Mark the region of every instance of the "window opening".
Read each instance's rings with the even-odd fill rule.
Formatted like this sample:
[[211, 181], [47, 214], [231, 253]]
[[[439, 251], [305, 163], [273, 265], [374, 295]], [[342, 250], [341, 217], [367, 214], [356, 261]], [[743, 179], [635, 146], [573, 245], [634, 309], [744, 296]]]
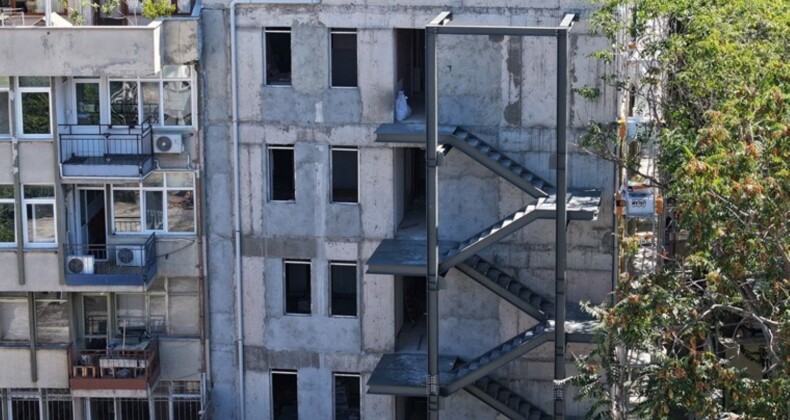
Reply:
[[93, 295], [83, 295], [83, 323], [85, 344], [85, 348], [89, 350], [103, 350], [107, 348], [108, 328], [108, 307], [107, 296]]
[[75, 94], [77, 125], [97, 125], [101, 123], [100, 85], [99, 82], [77, 80], [75, 83]]
[[286, 308], [286, 314], [311, 314], [311, 281], [310, 274], [311, 266], [309, 262], [299, 261], [284, 261], [285, 278]]
[[406, 120], [424, 119], [425, 113], [424, 107], [425, 95], [424, 90], [425, 82], [424, 78], [425, 64], [425, 31], [412, 29], [396, 29], [396, 84], [395, 93], [402, 91], [408, 98], [407, 102], [412, 111], [412, 117]]
[[354, 203], [358, 202], [358, 151], [354, 148], [333, 148], [331, 152], [332, 160], [331, 164], [332, 170], [332, 202], [338, 202]]
[[294, 148], [291, 146], [270, 146], [269, 149], [270, 164], [271, 168], [270, 172], [271, 186], [271, 199], [277, 201], [291, 201], [295, 200], [295, 180], [294, 157]]
[[291, 73], [291, 33], [290, 28], [284, 27], [271, 27], [264, 30], [265, 35], [266, 65], [266, 84], [276, 86], [289, 86], [292, 84]]
[[67, 302], [59, 293], [51, 292], [40, 292], [35, 294], [36, 324], [36, 338], [38, 343], [70, 343], [69, 314]]
[[331, 262], [330, 267], [331, 296], [330, 313], [334, 316], [357, 316], [357, 267], [355, 263], [351, 263]]
[[426, 277], [412, 277], [397, 277], [395, 286], [396, 290], [395, 296], [396, 300], [396, 330], [398, 334], [396, 338], [396, 351], [409, 351], [422, 352], [426, 351], [426, 344], [424, 338], [427, 334], [426, 305]]
[[331, 52], [330, 56], [331, 64], [331, 87], [356, 87], [358, 74], [357, 67], [357, 33], [355, 29], [331, 29]]
[[27, 299], [20, 296], [0, 296], [0, 342], [7, 342], [28, 341], [30, 337], [29, 317]]
[[273, 420], [298, 420], [298, 402], [297, 373], [294, 371], [274, 371], [271, 373], [272, 383], [272, 394]]
[[352, 374], [334, 374], [334, 392], [335, 420], [355, 420], [360, 419], [360, 376]]

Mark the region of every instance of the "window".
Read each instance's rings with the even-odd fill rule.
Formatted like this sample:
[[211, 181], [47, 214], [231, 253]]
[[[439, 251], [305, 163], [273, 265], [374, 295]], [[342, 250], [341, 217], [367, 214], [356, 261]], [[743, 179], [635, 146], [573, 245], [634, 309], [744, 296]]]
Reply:
[[291, 33], [289, 28], [285, 27], [271, 27], [264, 30], [265, 38], [265, 46], [266, 84], [277, 86], [290, 86], [292, 82], [291, 75]]
[[360, 418], [360, 376], [355, 374], [340, 374], [336, 373], [334, 376], [334, 394], [335, 420], [355, 420]]
[[330, 262], [330, 269], [331, 297], [330, 311], [331, 315], [338, 316], [357, 316], [357, 268], [355, 263]]
[[278, 201], [290, 201], [295, 200], [295, 180], [294, 157], [294, 148], [291, 146], [270, 146], [269, 151], [271, 190], [271, 199]]
[[73, 418], [71, 395], [68, 389], [43, 389], [42, 392], [46, 401], [48, 415], [48, 420], [72, 420]]
[[75, 83], [75, 93], [77, 125], [97, 125], [101, 123], [100, 89], [99, 91], [100, 84], [96, 81], [85, 81], [77, 80]]
[[26, 390], [13, 390], [10, 392], [11, 406], [11, 418], [17, 420], [40, 420], [40, 415], [39, 396], [37, 390]]
[[331, 29], [331, 52], [330, 56], [331, 64], [331, 87], [357, 87], [357, 35], [355, 29]]
[[50, 86], [48, 77], [19, 77], [17, 80], [19, 95], [19, 127], [21, 127], [20, 135], [31, 137], [47, 137], [51, 135], [50, 102]]
[[0, 296], [0, 342], [11, 341], [27, 341], [30, 337], [29, 333], [30, 329], [27, 299], [25, 297], [7, 296]]
[[13, 186], [9, 185], [0, 185], [0, 246], [14, 245], [16, 243], [15, 208], [15, 204]]
[[40, 185], [25, 185], [23, 188], [23, 206], [25, 226], [24, 233], [25, 246], [36, 247], [52, 246], [56, 245], [56, 216], [55, 205], [54, 186]]
[[36, 315], [36, 337], [38, 342], [43, 343], [70, 343], [69, 324], [69, 313], [66, 300], [54, 292], [52, 293], [36, 293], [35, 301]]
[[331, 154], [332, 158], [331, 166], [332, 168], [332, 195], [331, 199], [333, 202], [358, 203], [358, 151], [354, 148], [332, 148]]
[[166, 316], [166, 299], [164, 294], [145, 294], [141, 293], [127, 294], [120, 293], [116, 295], [116, 320], [118, 327], [121, 332], [125, 332], [127, 336], [136, 335], [141, 335], [145, 333], [153, 334], [165, 332]]
[[162, 67], [161, 76], [154, 78], [145, 78], [137, 80], [109, 80], [109, 89], [110, 124], [129, 125], [136, 125], [149, 120], [155, 125], [160, 124], [166, 126], [192, 126], [192, 91], [191, 70], [189, 66], [166, 65]]
[[284, 266], [285, 276], [286, 314], [311, 314], [311, 279], [310, 274], [311, 266], [309, 262], [301, 261], [285, 261]]
[[[36, 1], [32, 2], [23, 0], [0, 0], [0, 8], [14, 8], [23, 9], [26, 14], [44, 14], [46, 2], [44, 1]], [[61, 1], [54, 0], [50, 0], [51, 4], [51, 11], [54, 13], [62, 13], [64, 5]]]
[[6, 137], [11, 135], [10, 127], [10, 94], [11, 96], [9, 78], [0, 76], [0, 137]]
[[272, 403], [273, 411], [272, 416], [273, 420], [298, 420], [298, 408], [297, 373], [294, 371], [272, 371], [271, 375], [272, 381]]
[[168, 233], [195, 233], [194, 175], [190, 172], [155, 172], [150, 175], [140, 184], [113, 184], [113, 228], [115, 233], [163, 232]]

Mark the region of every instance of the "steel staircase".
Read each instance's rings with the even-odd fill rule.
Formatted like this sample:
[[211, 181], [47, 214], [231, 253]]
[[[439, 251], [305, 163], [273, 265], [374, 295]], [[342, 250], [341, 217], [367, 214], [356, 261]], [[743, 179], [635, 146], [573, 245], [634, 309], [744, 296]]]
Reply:
[[525, 420], [548, 420], [553, 418], [541, 410], [491, 377], [486, 376], [467, 386], [465, 390], [494, 409], [512, 419]]
[[533, 197], [547, 197], [553, 189], [549, 182], [536, 175], [494, 147], [468, 131], [460, 127], [455, 130], [451, 136], [444, 136], [443, 140], [467, 155]]
[[479, 256], [475, 255], [455, 267], [466, 275], [537, 320], [544, 321], [553, 313], [554, 304], [545, 298], [530, 289], [511, 276], [497, 268], [493, 264]]
[[[535, 199], [532, 203], [500, 220], [457, 244], [446, 247], [439, 256], [439, 272], [443, 277], [450, 270], [455, 268], [536, 320], [538, 324], [469, 361], [457, 360], [455, 364], [441, 373], [440, 395], [448, 396], [463, 389], [504, 415], [514, 419], [547, 419], [551, 417], [524, 398], [497, 381], [491, 373], [555, 338], [555, 302], [537, 293], [478, 254], [536, 220], [556, 219], [557, 198], [554, 186], [463, 127], [440, 127], [438, 153], [444, 156], [456, 149], [500, 176]], [[419, 275], [425, 272], [425, 242], [397, 245], [383, 242], [368, 262], [379, 274], [390, 272], [401, 275]], [[394, 358], [388, 357], [388, 366], [382, 368], [380, 378], [375, 372], [377, 389], [395, 389], [402, 381], [411, 392], [422, 393], [424, 388], [421, 356], [403, 355], [404, 359], [413, 360], [410, 365], [398, 365], [403, 371], [396, 371], [391, 364]], [[598, 190], [568, 191], [566, 205], [567, 220], [591, 221], [597, 219], [601, 198]], [[385, 125], [377, 130], [378, 141], [424, 144], [424, 127], [407, 127], [400, 132], [397, 125]], [[568, 316], [566, 334], [569, 340], [584, 341], [589, 339], [591, 328], [577, 310]], [[388, 384], [387, 380], [395, 380], [398, 385]], [[392, 258], [400, 258], [401, 263], [395, 263]]]

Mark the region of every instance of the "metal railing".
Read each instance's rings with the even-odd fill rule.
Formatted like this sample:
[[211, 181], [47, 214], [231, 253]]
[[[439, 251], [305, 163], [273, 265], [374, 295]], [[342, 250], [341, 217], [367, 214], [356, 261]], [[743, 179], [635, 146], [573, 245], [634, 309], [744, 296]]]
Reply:
[[[152, 279], [157, 267], [156, 246], [156, 238], [154, 232], [146, 238], [144, 243], [133, 244], [64, 244], [63, 249], [65, 274], [68, 282], [69, 277], [74, 275], [109, 276], [140, 276], [141, 282], [146, 282]], [[71, 262], [75, 258], [81, 260], [78, 262]]]
[[[153, 158], [154, 150], [152, 126], [152, 121], [149, 117], [141, 125], [109, 125], [105, 124], [95, 125], [60, 124], [59, 128], [60, 136], [60, 162], [66, 164], [106, 164], [114, 158], [144, 159]], [[104, 159], [89, 159], [91, 158], [106, 158]]]
[[26, 17], [25, 9], [21, 8], [16, 8], [0, 7], [0, 27], [30, 26], [39, 18], [30, 16]]
[[159, 373], [159, 364], [158, 339], [154, 338], [133, 345], [117, 342], [103, 350], [69, 350], [69, 359], [71, 363], [69, 375], [70, 379], [98, 379], [102, 380], [123, 379], [140, 379], [149, 384], [154, 382]]

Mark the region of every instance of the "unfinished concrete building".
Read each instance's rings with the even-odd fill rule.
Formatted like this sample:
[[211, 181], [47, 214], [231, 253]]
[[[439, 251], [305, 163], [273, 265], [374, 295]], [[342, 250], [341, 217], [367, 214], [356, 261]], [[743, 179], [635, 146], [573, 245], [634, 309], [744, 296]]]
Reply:
[[175, 17], [151, 21], [141, 16], [141, 2], [122, 2], [107, 15], [79, 1], [59, 2], [1, 0], [0, 5], [0, 271], [0, 420], [72, 419], [109, 420], [199, 419], [206, 406], [206, 365], [202, 302], [203, 280], [201, 208], [201, 135], [197, 109], [200, 77], [199, 5], [189, 1], [178, 3]]
[[[603, 301], [612, 287], [612, 166], [580, 152], [573, 146], [589, 120], [610, 121], [615, 117], [615, 93], [599, 83], [606, 69], [589, 54], [607, 47], [607, 41], [588, 33], [589, 5], [584, 1], [454, 1], [319, 1], [205, 2], [203, 15], [205, 78], [202, 120], [206, 135], [212, 377], [213, 412], [223, 418], [330, 419], [422, 419], [429, 410], [451, 419], [532, 418], [554, 414], [554, 314], [557, 271], [555, 222], [559, 184], [555, 171], [559, 105], [567, 105], [568, 172], [567, 231], [567, 311], [569, 321], [579, 300]], [[520, 34], [458, 35], [437, 38], [438, 118], [438, 157], [426, 152], [426, 50], [426, 25], [444, 10], [452, 12], [452, 25], [547, 27], [551, 37], [525, 37]], [[426, 208], [438, 207], [438, 281], [428, 283]], [[558, 85], [558, 31], [567, 35], [567, 90]], [[588, 350], [589, 331], [567, 329], [568, 353]], [[426, 167], [438, 167], [438, 204], [427, 206]], [[438, 375], [429, 378], [429, 342], [438, 337]], [[429, 332], [430, 295], [435, 292], [437, 333]], [[581, 87], [600, 89], [600, 97], [588, 101], [572, 91]], [[582, 415], [583, 407], [565, 395], [566, 416]], [[568, 11], [581, 17], [571, 31], [558, 27]], [[426, 398], [429, 390], [440, 397], [438, 405]]]

